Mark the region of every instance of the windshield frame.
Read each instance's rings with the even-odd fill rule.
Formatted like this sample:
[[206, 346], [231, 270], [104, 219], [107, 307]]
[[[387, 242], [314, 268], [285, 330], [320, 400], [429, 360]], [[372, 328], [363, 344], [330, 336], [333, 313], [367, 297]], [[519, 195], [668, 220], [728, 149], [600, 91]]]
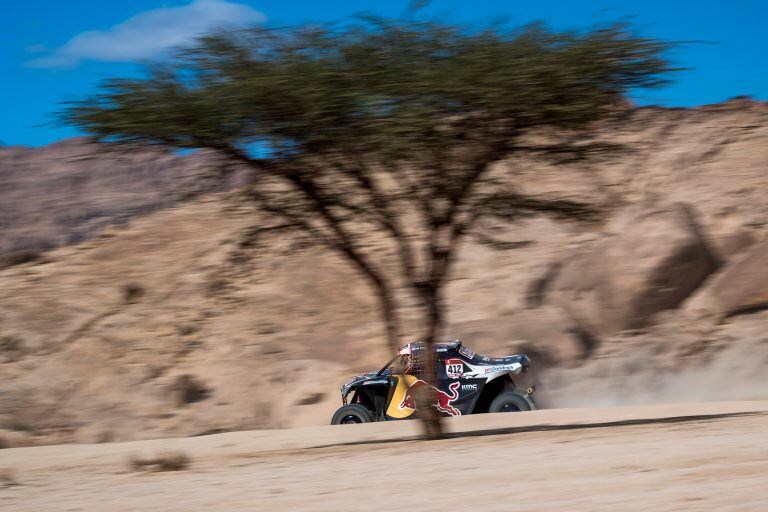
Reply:
[[377, 373], [376, 376], [379, 376], [393, 364], [396, 360], [400, 358], [400, 354], [396, 354], [393, 358], [388, 361]]

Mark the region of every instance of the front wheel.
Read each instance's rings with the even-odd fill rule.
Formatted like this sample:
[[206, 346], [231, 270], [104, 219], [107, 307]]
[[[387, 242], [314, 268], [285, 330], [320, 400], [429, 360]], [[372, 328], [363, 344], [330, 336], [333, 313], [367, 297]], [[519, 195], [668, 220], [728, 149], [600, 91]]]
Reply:
[[500, 394], [493, 400], [489, 408], [489, 413], [506, 412], [516, 412], [529, 411], [531, 410], [531, 406], [527, 399], [516, 392], [512, 391], [508, 391]]
[[333, 415], [331, 423], [333, 425], [367, 423], [373, 421], [373, 417], [370, 411], [366, 408], [357, 404], [349, 404], [341, 407]]

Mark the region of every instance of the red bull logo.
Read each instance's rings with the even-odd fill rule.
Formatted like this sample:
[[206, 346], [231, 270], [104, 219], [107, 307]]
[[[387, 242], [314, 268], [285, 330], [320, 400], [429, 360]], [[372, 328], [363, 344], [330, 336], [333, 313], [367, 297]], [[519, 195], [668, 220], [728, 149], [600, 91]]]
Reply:
[[416, 410], [416, 403], [413, 397], [412, 390], [425, 386], [429, 386], [437, 393], [437, 400], [433, 405], [439, 411], [452, 416], [458, 416], [462, 413], [450, 404], [459, 398], [459, 394], [458, 389], [461, 383], [457, 382], [451, 383], [448, 387], [449, 392], [445, 392], [433, 386], [422, 380], [418, 379], [410, 385], [403, 399], [399, 405], [399, 409], [407, 409]]

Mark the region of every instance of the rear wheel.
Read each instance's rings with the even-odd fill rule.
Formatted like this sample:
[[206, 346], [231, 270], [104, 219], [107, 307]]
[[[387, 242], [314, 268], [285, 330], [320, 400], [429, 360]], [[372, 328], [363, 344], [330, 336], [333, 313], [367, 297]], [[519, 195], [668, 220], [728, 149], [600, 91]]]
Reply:
[[521, 395], [516, 392], [508, 391], [500, 394], [494, 399], [489, 407], [489, 413], [506, 412], [515, 412], [530, 411], [531, 409], [530, 403]]
[[373, 421], [373, 414], [366, 408], [357, 404], [349, 404], [341, 407], [333, 414], [331, 425], [367, 423]]

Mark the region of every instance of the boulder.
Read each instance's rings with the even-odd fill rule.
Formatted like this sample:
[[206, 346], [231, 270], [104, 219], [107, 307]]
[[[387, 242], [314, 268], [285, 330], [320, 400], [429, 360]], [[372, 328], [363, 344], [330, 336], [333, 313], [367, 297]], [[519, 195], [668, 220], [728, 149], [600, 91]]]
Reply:
[[753, 245], [756, 241], [755, 237], [748, 231], [743, 229], [738, 228], [726, 233], [718, 234], [714, 234], [711, 238], [713, 249], [720, 260], [724, 262], [729, 261], [733, 258], [743, 253]]
[[722, 263], [728, 262], [744, 253], [758, 241], [760, 237], [755, 235], [759, 232], [759, 226], [754, 224], [754, 219], [750, 220], [748, 216], [728, 208], [722, 208], [713, 215], [709, 215], [706, 222], [707, 230], [707, 238], [713, 251]]
[[686, 302], [685, 306], [686, 310], [715, 315], [721, 317], [768, 308], [768, 237], [752, 247], [749, 251], [739, 257], [735, 258], [709, 280], [696, 295]]
[[556, 276], [552, 277], [543, 293], [544, 301], [561, 307], [586, 331], [598, 336], [607, 335], [621, 330], [642, 328], [652, 323], [653, 314], [676, 307], [701, 285], [704, 280], [718, 268], [718, 262], [696, 223], [691, 207], [680, 203], [644, 210], [631, 208], [617, 214], [608, 227], [608, 234], [603, 238], [563, 260]]

